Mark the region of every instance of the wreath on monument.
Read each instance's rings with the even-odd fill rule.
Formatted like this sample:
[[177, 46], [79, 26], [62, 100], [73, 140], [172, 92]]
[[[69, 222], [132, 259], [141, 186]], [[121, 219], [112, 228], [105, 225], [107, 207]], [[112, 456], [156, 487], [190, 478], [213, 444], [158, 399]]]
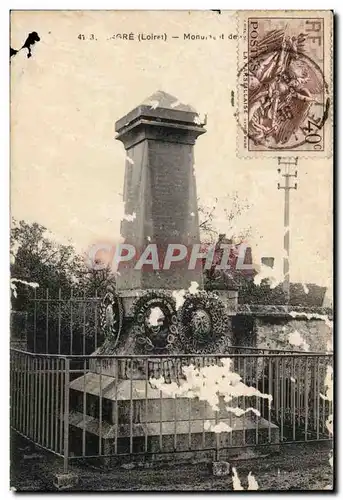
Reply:
[[123, 326], [124, 310], [121, 298], [118, 295], [113, 287], [109, 287], [106, 292], [101, 302], [100, 309], [100, 323], [101, 329], [107, 339], [115, 341], [115, 345], [117, 345], [121, 332]]
[[178, 321], [175, 301], [170, 294], [162, 292], [147, 292], [146, 294], [138, 298], [132, 306], [133, 312], [133, 327], [136, 332], [136, 343], [140, 349], [146, 352], [152, 352], [170, 350], [174, 345], [178, 331]]
[[227, 329], [227, 317], [224, 304], [218, 296], [212, 292], [200, 291], [195, 294], [186, 293], [184, 297], [184, 302], [178, 313], [180, 328], [179, 339], [185, 352], [190, 352], [205, 353], [212, 347], [223, 337]]

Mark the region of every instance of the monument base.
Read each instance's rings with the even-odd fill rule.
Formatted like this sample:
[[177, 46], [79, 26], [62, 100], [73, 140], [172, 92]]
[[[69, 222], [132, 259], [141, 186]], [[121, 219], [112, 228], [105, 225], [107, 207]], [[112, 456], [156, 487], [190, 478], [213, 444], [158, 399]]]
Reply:
[[137, 289], [117, 290], [117, 294], [121, 299], [123, 304], [125, 316], [127, 318], [132, 318], [134, 314], [134, 310], [133, 306], [136, 300], [145, 295], [150, 293], [163, 295], [168, 293], [172, 296], [173, 292], [177, 293], [182, 291], [180, 290], [175, 290], [163, 288], [155, 288], [153, 289]]
[[[123, 305], [124, 309], [125, 317], [132, 318], [133, 316], [133, 305], [136, 300], [149, 292], [154, 293], [165, 293], [169, 291], [170, 293], [174, 292], [176, 293], [185, 292], [185, 290], [152, 289], [129, 289], [127, 290], [117, 290], [117, 295], [121, 298]], [[235, 315], [237, 314], [238, 300], [238, 291], [234, 290], [213, 290], [212, 292], [216, 294], [222, 301], [224, 305], [227, 310], [228, 314]]]
[[133, 305], [136, 300], [142, 296], [149, 290], [137, 289], [132, 289], [130, 290], [117, 290], [117, 295], [121, 298], [124, 310], [125, 317], [132, 318], [133, 316]]
[[[73, 429], [71, 441], [75, 455], [83, 454], [80, 446], [83, 441], [82, 436], [86, 433], [86, 455], [99, 455], [99, 441], [101, 436], [101, 454], [107, 456], [137, 456], [151, 461], [208, 460], [225, 460], [237, 455], [239, 449], [246, 448], [252, 450], [255, 445], [260, 444], [265, 447], [279, 443], [279, 428], [265, 419], [250, 413], [238, 417], [227, 411], [222, 397], [219, 411], [215, 412], [206, 401], [200, 401], [196, 398], [182, 397], [173, 398], [152, 387], [146, 380], [137, 379], [127, 380], [116, 380], [114, 376], [101, 375], [101, 396], [100, 393], [99, 374], [90, 372], [73, 381], [70, 386], [74, 394], [74, 409], [70, 413], [70, 425]], [[83, 411], [84, 390], [87, 395], [87, 415]], [[101, 423], [99, 419], [99, 408], [100, 395], [103, 409]], [[218, 423], [223, 431], [215, 432]], [[231, 406], [238, 406], [233, 401]]]

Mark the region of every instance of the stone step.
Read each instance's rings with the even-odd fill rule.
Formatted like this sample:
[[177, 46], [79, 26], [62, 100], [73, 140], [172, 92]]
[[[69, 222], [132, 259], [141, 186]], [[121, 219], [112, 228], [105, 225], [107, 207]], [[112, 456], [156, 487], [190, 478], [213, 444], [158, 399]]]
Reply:
[[[100, 426], [99, 419], [71, 410], [69, 420], [70, 425], [80, 429], [84, 429], [94, 435], [100, 436], [100, 428], [103, 439], [112, 439], [129, 437], [132, 429], [132, 436], [136, 437], [157, 436], [201, 434], [209, 435], [213, 434], [224, 435], [229, 438], [232, 435], [238, 432], [252, 434], [251, 431], [255, 433], [255, 438], [254, 442], [259, 441], [258, 436], [265, 436], [269, 442], [278, 442], [278, 427], [274, 424], [260, 417], [257, 422], [247, 416], [245, 417], [237, 418], [233, 428], [231, 419], [222, 419], [217, 423], [215, 419], [211, 419], [205, 420], [201, 419], [170, 421], [138, 423], [115, 425], [102, 421]], [[232, 427], [232, 431], [226, 430]]]
[[[268, 422], [264, 419], [260, 419], [258, 426], [247, 418], [246, 421], [229, 432], [216, 432], [205, 430], [203, 421], [190, 421], [170, 422], [123, 425], [116, 427], [105, 422], [101, 424], [102, 446], [102, 454], [108, 457], [112, 455], [112, 459], [104, 458], [108, 466], [108, 460], [123, 460], [131, 456], [130, 460], [167, 461], [173, 461], [226, 460], [234, 457], [238, 459], [252, 458], [278, 451], [279, 447], [279, 430], [277, 426]], [[83, 453], [81, 447], [84, 424], [86, 428], [86, 454], [96, 456], [98, 452], [99, 435], [100, 427], [98, 419], [88, 416], [84, 420], [83, 415], [74, 413], [70, 420], [71, 426], [71, 446], [73, 454], [79, 456]], [[222, 420], [223, 424], [229, 425], [229, 421]], [[216, 425], [214, 420], [211, 425]]]

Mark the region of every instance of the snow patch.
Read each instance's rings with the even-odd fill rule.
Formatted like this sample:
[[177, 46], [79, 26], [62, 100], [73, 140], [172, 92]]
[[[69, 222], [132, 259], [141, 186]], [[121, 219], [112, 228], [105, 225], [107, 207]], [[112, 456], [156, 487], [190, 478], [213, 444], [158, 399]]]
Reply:
[[200, 113], [195, 116], [194, 120], [193, 120], [195, 124], [200, 125], [205, 125], [207, 120], [207, 117], [205, 113]]
[[251, 470], [248, 475], [248, 486], [247, 490], [258, 490], [259, 488], [258, 482], [257, 481], [253, 475], [251, 474]]
[[[327, 367], [326, 376], [324, 382], [324, 384], [326, 388], [326, 394], [324, 395], [320, 394], [320, 396], [324, 399], [328, 401], [332, 404], [333, 402], [333, 369], [332, 365]], [[326, 426], [331, 436], [333, 437], [333, 413], [331, 413], [326, 421]], [[329, 462], [331, 467], [333, 468], [333, 450], [331, 450], [329, 458]]]
[[185, 300], [184, 296], [186, 292], [183, 288], [182, 290], [174, 290], [172, 293], [172, 295], [176, 302], [176, 310], [179, 310], [182, 306]]
[[28, 286], [35, 289], [39, 287], [39, 284], [35, 282], [28, 282], [24, 280], [15, 278], [11, 278], [10, 281], [10, 286], [12, 293], [15, 298], [17, 298], [17, 287], [16, 283], [20, 283], [26, 286]]
[[159, 379], [154, 378], [150, 378], [150, 385], [158, 389], [167, 396], [175, 398], [176, 397], [198, 398], [201, 401], [206, 401], [214, 411], [219, 411], [219, 406], [220, 398], [223, 398], [224, 403], [227, 403], [226, 410], [240, 416], [247, 412], [252, 411], [259, 416], [258, 410], [254, 408], [243, 409], [238, 407], [233, 407], [229, 405], [233, 399], [241, 396], [245, 396], [249, 397], [253, 396], [268, 399], [270, 405], [272, 401], [272, 396], [268, 394], [264, 394], [254, 387], [248, 386], [243, 383], [240, 375], [232, 371], [232, 360], [228, 358], [222, 358], [220, 361], [221, 365], [207, 366], [197, 368], [192, 364], [188, 366], [183, 366], [182, 371], [187, 380], [181, 381], [179, 385], [175, 382], [167, 383], [162, 375]]
[[301, 348], [305, 351], [309, 351], [309, 345], [304, 339], [301, 335], [298, 330], [294, 330], [296, 331], [290, 333], [288, 337], [288, 340], [290, 344], [296, 347], [300, 347]]
[[34, 288], [38, 288], [39, 286], [39, 284], [35, 282], [28, 282], [25, 280], [15, 278], [11, 278], [11, 284], [16, 282], [18, 283], [25, 284], [23, 285], [31, 287]]
[[233, 476], [232, 474], [233, 486], [233, 490], [238, 491], [243, 491], [244, 489], [242, 485], [238, 475], [235, 467], [233, 467], [232, 470]]
[[204, 422], [204, 429], [208, 431], [216, 433], [227, 432], [232, 432], [233, 429], [227, 424], [224, 422], [220, 422], [214, 425], [213, 425], [211, 421], [208, 420]]
[[150, 105], [150, 109], [156, 109], [159, 105], [159, 101], [157, 100], [152, 100], [148, 102], [148, 105]]
[[269, 285], [271, 289], [273, 289], [277, 287], [283, 280], [283, 276], [277, 268], [272, 268], [263, 264], [260, 267], [260, 269], [259, 273], [254, 276], [254, 281], [255, 285], [260, 285], [263, 279], [264, 280], [268, 280]]
[[332, 328], [333, 326], [333, 321], [331, 321], [328, 317], [328, 315], [315, 313], [309, 313], [293, 311], [289, 311], [289, 315], [294, 318], [299, 317], [306, 318], [309, 320], [314, 319], [323, 320], [328, 327]]
[[123, 216], [123, 220], [126, 220], [130, 222], [134, 221], [136, 218], [136, 212], [133, 212], [133, 214], [126, 214]]
[[153, 307], [150, 312], [149, 319], [148, 317], [148, 322], [150, 326], [158, 326], [163, 318], [164, 320], [164, 315], [162, 311], [159, 307]]
[[[235, 467], [232, 467], [233, 490], [238, 491], [244, 491], [244, 487], [242, 486], [241, 481], [238, 475], [237, 471]], [[250, 471], [247, 478], [248, 481], [248, 485], [247, 490], [251, 490], [249, 491], [255, 490], [255, 491], [259, 489], [259, 486], [257, 481]]]
[[198, 282], [194, 281], [191, 281], [191, 284], [188, 290], [188, 291], [190, 294], [194, 294], [198, 293], [199, 286]]

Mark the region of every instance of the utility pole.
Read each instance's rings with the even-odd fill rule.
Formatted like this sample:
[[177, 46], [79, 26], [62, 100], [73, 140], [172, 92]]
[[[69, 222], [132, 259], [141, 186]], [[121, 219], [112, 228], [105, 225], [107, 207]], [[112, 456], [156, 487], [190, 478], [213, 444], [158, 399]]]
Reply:
[[295, 170], [293, 174], [293, 168], [297, 166], [298, 161], [298, 157], [283, 158], [279, 157], [278, 160], [278, 173], [284, 177], [284, 185], [277, 184], [277, 189], [284, 189], [284, 247], [283, 270], [283, 289], [285, 296], [287, 305], [289, 305], [290, 297], [290, 286], [289, 259], [290, 237], [289, 217], [290, 211], [290, 190], [292, 189], [297, 190], [297, 183], [294, 183], [294, 186], [291, 185], [291, 178], [297, 178], [297, 170]]

